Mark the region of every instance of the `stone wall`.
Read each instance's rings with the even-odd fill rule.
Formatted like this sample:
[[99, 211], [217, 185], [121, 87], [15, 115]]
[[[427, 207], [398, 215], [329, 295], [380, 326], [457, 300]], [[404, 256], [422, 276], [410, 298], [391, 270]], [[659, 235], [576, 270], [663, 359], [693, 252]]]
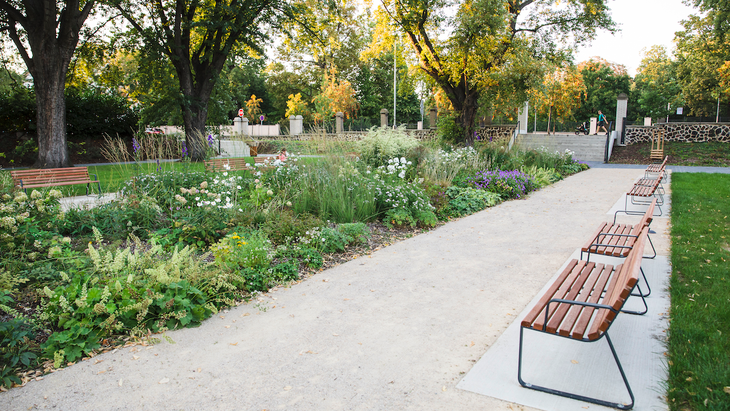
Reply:
[[730, 142], [730, 124], [724, 123], [670, 123], [666, 124], [659, 124], [652, 126], [626, 126], [625, 144], [629, 145], [642, 142], [651, 142], [654, 131], [663, 132], [665, 141], [704, 142], [711, 141]]
[[506, 144], [510, 139], [514, 133], [516, 129], [517, 125], [494, 125], [490, 126], [484, 126], [480, 128], [476, 131], [477, 139], [482, 141], [503, 142]]
[[[354, 131], [352, 132], [317, 134], [301, 134], [293, 136], [288, 135], [272, 136], [255, 136], [254, 138], [259, 141], [272, 141], [276, 140], [295, 141], [299, 141], [320, 140], [324, 139], [334, 141], [357, 141], [362, 139], [367, 133], [367, 131], [358, 132]], [[436, 138], [436, 130], [430, 129], [418, 130], [409, 129], [405, 132], [420, 140], [430, 140]]]

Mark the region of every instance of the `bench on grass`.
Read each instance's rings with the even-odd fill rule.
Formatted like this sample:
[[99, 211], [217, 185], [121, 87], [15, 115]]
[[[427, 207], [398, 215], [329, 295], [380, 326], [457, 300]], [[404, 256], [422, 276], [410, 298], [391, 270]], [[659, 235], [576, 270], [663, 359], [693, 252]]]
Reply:
[[[621, 409], [632, 409], [634, 402], [634, 396], [608, 333], [610, 327], [621, 312], [641, 314], [623, 310], [624, 305], [638, 282], [644, 248], [649, 228], [644, 226], [622, 265], [614, 266], [577, 260], [573, 259], [521, 322], [518, 361], [518, 381], [524, 387], [583, 401]], [[525, 329], [583, 342], [595, 342], [605, 337], [631, 399], [631, 404], [623, 404], [545, 387], [526, 382], [522, 378], [522, 364], [523, 340]], [[645, 307], [647, 302], [642, 297]]]
[[14, 184], [27, 192], [27, 188], [36, 188], [53, 187], [80, 184], [86, 184], [86, 194], [88, 195], [91, 191], [91, 184], [96, 183], [98, 188], [98, 194], [101, 195], [100, 181], [95, 173], [93, 180], [90, 176], [87, 167], [69, 167], [67, 168], [36, 169], [22, 170], [12, 170], [11, 174]]
[[205, 167], [206, 171], [210, 171], [214, 172], [225, 171], [252, 170], [252, 167], [247, 163], [246, 158], [213, 158], [215, 159], [205, 160]]
[[272, 169], [274, 166], [270, 164], [277, 158], [261, 157], [254, 157], [254, 165], [248, 164], [245, 158], [218, 158], [207, 160], [205, 162], [205, 167], [207, 171], [217, 172], [224, 171], [233, 171], [246, 170], [251, 171]]

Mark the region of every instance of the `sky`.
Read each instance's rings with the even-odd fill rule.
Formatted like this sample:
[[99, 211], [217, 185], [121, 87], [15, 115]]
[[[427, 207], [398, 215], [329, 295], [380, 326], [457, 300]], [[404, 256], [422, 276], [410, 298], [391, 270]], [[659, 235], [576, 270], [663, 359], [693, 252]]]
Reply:
[[621, 31], [613, 35], [604, 30], [599, 30], [595, 39], [589, 46], [585, 46], [577, 50], [575, 57], [576, 64], [595, 56], [599, 56], [609, 61], [625, 65], [630, 76], [634, 76], [643, 56], [643, 49], [648, 49], [654, 45], [663, 45], [671, 52], [674, 48], [674, 33], [683, 29], [680, 22], [685, 19], [691, 14], [700, 14], [697, 9], [684, 5], [682, 0], [609, 0], [609, 5], [613, 19], [618, 24]]

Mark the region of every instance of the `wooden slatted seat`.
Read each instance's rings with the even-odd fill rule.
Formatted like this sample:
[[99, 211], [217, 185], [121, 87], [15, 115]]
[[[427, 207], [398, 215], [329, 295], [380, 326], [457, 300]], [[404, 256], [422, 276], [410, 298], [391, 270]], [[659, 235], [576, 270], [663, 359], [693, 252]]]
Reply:
[[80, 184], [86, 184], [86, 194], [88, 195], [91, 191], [91, 184], [96, 183], [98, 188], [98, 194], [101, 195], [101, 191], [100, 182], [96, 174], [92, 174], [94, 179], [90, 177], [87, 167], [69, 167], [67, 168], [35, 169], [23, 170], [11, 170], [11, 176], [15, 185], [27, 192], [27, 188], [36, 188], [53, 187]]
[[252, 170], [252, 166], [247, 163], [246, 158], [213, 158], [215, 159], [205, 160], [205, 168], [207, 171], [218, 172], [223, 171]]
[[219, 172], [226, 171], [233, 171], [246, 170], [251, 171], [274, 169], [273, 162], [277, 159], [273, 157], [253, 157], [255, 163], [252, 165], [247, 162], [247, 158], [216, 158], [205, 161], [205, 167], [207, 171]]
[[[646, 226], [641, 231], [633, 247], [622, 264], [617, 266], [577, 260], [572, 260], [556, 280], [542, 296], [521, 322], [518, 368], [518, 380], [522, 386], [549, 393], [620, 409], [629, 409], [633, 407], [634, 396], [608, 333], [610, 327], [620, 312], [635, 313], [621, 310], [638, 282], [645, 243], [650, 229]], [[583, 342], [593, 342], [605, 337], [613, 355], [631, 399], [631, 404], [622, 404], [553, 389], [525, 382], [522, 378], [522, 362], [523, 338], [525, 330], [535, 331]], [[642, 296], [645, 308], [646, 304]]]
[[583, 253], [587, 253], [590, 260], [590, 254], [598, 254], [616, 257], [626, 257], [632, 248], [642, 229], [649, 226], [652, 222], [654, 209], [658, 200], [654, 199], [640, 220], [636, 225], [622, 224], [607, 222], [602, 223], [581, 249], [581, 260], [583, 257]]
[[657, 174], [664, 172], [668, 161], [668, 156], [665, 156], [665, 157], [662, 163], [652, 164], [647, 167], [645, 171], [645, 177], [648, 178], [650, 177], [650, 174]]
[[661, 207], [664, 203], [664, 190], [661, 186], [661, 182], [664, 177], [664, 172], [661, 172], [656, 179], [639, 179], [627, 193], [625, 199], [625, 205], [624, 210], [619, 210], [615, 212], [615, 216], [619, 213], [624, 213], [628, 215], [640, 215], [644, 213], [629, 210], [628, 205], [629, 201], [634, 205], [646, 205], [655, 204], [655, 209], [659, 210], [659, 216], [663, 215]]

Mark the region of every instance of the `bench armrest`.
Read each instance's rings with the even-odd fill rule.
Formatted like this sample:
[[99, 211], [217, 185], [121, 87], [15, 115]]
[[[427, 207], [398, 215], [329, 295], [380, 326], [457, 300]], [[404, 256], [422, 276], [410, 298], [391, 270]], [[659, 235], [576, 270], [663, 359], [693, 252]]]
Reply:
[[578, 301], [574, 300], [560, 299], [550, 299], [545, 306], [545, 321], [542, 328], [542, 332], [546, 332], [549, 321], [550, 304], [555, 303], [564, 303], [566, 304], [584, 306], [599, 309], [607, 309], [615, 313], [619, 313], [620, 312], [609, 305]]

